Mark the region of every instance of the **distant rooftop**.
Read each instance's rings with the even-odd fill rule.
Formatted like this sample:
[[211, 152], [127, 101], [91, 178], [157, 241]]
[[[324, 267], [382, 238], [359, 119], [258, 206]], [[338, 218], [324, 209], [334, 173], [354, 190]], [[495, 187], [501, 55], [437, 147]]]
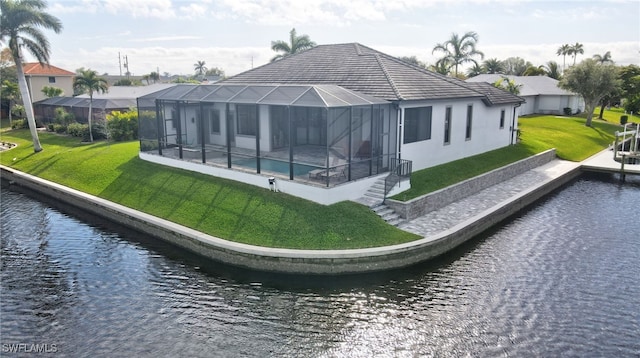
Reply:
[[25, 75], [29, 75], [52, 76], [75, 76], [75, 73], [55, 66], [45, 64], [43, 65], [37, 62], [33, 63], [24, 63], [23, 67]]
[[506, 76], [509, 80], [513, 80], [517, 84], [522, 86], [520, 89], [520, 96], [551, 95], [574, 95], [570, 92], [562, 89], [558, 86], [559, 81], [547, 76], [517, 76], [497, 74], [483, 74], [469, 78], [465, 81], [468, 83], [475, 82], [492, 83]]

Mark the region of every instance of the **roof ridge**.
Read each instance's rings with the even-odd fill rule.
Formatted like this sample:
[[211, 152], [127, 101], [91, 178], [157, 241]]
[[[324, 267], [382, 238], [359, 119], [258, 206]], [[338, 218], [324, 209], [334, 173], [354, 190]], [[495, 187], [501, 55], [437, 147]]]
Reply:
[[395, 83], [388, 70], [384, 64], [381, 60], [379, 53], [374, 53], [374, 56], [377, 62], [380, 66], [394, 93], [399, 100], [403, 100], [404, 98], [398, 89]]

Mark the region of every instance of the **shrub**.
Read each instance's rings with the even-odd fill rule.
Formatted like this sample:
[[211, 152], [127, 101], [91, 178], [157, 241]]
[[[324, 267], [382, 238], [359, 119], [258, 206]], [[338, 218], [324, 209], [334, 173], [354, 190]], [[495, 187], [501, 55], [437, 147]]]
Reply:
[[28, 123], [26, 119], [16, 119], [18, 120], [13, 120], [11, 126], [12, 129], [21, 129], [28, 128]]
[[572, 115], [572, 109], [570, 107], [567, 107], [563, 108], [563, 110], [564, 114], [568, 116]]
[[67, 126], [60, 124], [56, 123], [51, 126], [54, 128], [52, 128], [54, 132], [59, 133], [65, 133], [67, 130]]
[[65, 127], [69, 125], [71, 123], [75, 121], [75, 116], [71, 113], [67, 112], [66, 108], [61, 107], [57, 107], [54, 111], [54, 115], [55, 123], [61, 124], [65, 126]]
[[77, 123], [72, 123], [68, 125], [67, 129], [67, 133], [72, 136], [75, 137], [84, 138], [86, 133], [86, 137], [88, 138], [88, 124], [82, 124], [75, 122]]
[[[104, 121], [100, 120], [98, 120], [92, 124], [92, 131], [93, 139], [96, 140], [106, 139], [108, 138], [107, 131]], [[88, 141], [89, 137], [88, 129], [87, 127], [87, 132], [85, 136], [84, 135], [83, 140]]]
[[129, 110], [131, 111], [124, 112], [116, 111], [106, 116], [107, 120], [107, 127], [110, 138], [116, 141], [124, 141], [136, 139], [138, 138], [138, 114], [136, 110]]

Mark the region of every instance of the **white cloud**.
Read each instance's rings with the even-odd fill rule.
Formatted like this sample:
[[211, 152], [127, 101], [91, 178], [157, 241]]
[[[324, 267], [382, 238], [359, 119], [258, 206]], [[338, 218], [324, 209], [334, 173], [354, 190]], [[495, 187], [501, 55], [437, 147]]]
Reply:
[[204, 38], [200, 36], [178, 35], [176, 36], [163, 36], [144, 38], [140, 38], [130, 39], [129, 42], [158, 42], [170, 41], [193, 40], [199, 40]]

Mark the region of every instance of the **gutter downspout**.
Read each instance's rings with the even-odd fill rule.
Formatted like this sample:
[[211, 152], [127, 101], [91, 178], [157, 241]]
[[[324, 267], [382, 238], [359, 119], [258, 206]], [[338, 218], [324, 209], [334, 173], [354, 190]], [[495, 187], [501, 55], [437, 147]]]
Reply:
[[518, 103], [514, 106], [513, 111], [511, 128], [510, 145], [513, 145], [514, 143], [514, 134], [517, 130], [515, 127], [516, 109], [521, 106], [522, 103]]

